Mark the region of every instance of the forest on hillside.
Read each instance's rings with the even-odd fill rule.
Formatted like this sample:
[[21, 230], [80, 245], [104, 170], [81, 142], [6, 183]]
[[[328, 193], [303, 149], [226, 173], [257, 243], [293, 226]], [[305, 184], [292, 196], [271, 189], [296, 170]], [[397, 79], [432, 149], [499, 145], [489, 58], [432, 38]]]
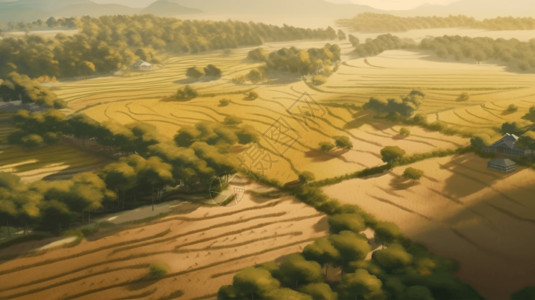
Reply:
[[443, 17], [432, 16], [404, 17], [386, 14], [364, 13], [356, 16], [350, 19], [341, 19], [336, 22], [340, 26], [356, 32], [402, 32], [411, 30], [437, 28], [464, 28], [494, 30], [531, 30], [535, 29], [535, 19], [530, 17], [499, 17], [480, 20], [468, 16], [462, 15]]
[[107, 16], [98, 18], [84, 17], [71, 20], [80, 31], [72, 36], [61, 33], [52, 38], [44, 38], [37, 35], [28, 35], [18, 38], [5, 38], [0, 41], [0, 79], [13, 71], [35, 78], [42, 76], [55, 77], [89, 76], [89, 75], [106, 73], [130, 67], [135, 60], [141, 59], [154, 63], [161, 63], [161, 55], [165, 53], [180, 54], [222, 49], [230, 49], [245, 46], [258, 46], [265, 42], [297, 40], [302, 39], [319, 39], [323, 40], [334, 39], [338, 36], [333, 28], [319, 29], [306, 29], [289, 26], [277, 26], [251, 22], [227, 21], [195, 21], [156, 17], [149, 14], [139, 16]]

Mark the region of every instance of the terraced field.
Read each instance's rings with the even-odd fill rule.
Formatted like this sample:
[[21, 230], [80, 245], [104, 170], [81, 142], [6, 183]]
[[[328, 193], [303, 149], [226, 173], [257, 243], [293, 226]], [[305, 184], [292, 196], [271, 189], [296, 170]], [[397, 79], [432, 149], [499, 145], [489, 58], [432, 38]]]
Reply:
[[356, 204], [378, 218], [396, 223], [409, 238], [427, 245], [434, 252], [442, 256], [455, 258], [461, 265], [459, 276], [472, 285], [487, 299], [507, 299], [512, 292], [531, 284], [535, 274], [533, 267], [533, 254], [535, 250], [535, 243], [529, 238], [535, 229], [535, 203], [532, 197], [535, 193], [535, 170], [522, 168], [511, 174], [505, 174], [486, 169], [487, 161], [472, 154], [458, 156], [425, 160], [414, 164], [413, 167], [426, 171], [419, 184], [404, 180], [401, 175], [406, 167], [399, 167], [387, 174], [374, 178], [350, 180], [342, 183], [323, 188], [327, 194], [349, 204]]
[[[204, 55], [188, 56], [169, 59], [161, 69], [144, 73], [133, 73], [122, 76], [61, 83], [56, 86], [56, 92], [67, 102], [72, 109], [82, 111], [100, 122], [112, 120], [125, 124], [135, 122], [145, 122], [155, 125], [165, 136], [172, 137], [181, 126], [194, 124], [202, 120], [221, 121], [227, 116], [236, 115], [255, 128], [264, 137], [260, 143], [260, 149], [250, 149], [243, 152], [244, 164], [258, 172], [277, 178], [283, 182], [294, 180], [299, 172], [312, 171], [320, 179], [336, 176], [381, 164], [379, 152], [382, 147], [398, 143], [409, 153], [424, 152], [439, 148], [455, 148], [468, 144], [466, 139], [445, 136], [438, 133], [425, 132], [418, 128], [410, 128], [413, 133], [411, 137], [403, 139], [398, 135], [399, 127], [381, 124], [368, 115], [349, 109], [322, 105], [341, 102], [364, 103], [364, 98], [383, 90], [377, 87], [365, 87], [366, 91], [359, 91], [359, 86], [353, 85], [352, 89], [328, 84], [322, 88], [311, 87], [300, 80], [272, 82], [268, 85], [234, 84], [231, 80], [238, 75], [242, 75], [258, 64], [243, 63], [248, 49], [238, 49], [226, 56], [219, 52]], [[203, 66], [211, 63], [223, 69], [224, 77], [216, 81], [191, 83], [185, 76], [186, 69], [194, 65]], [[355, 146], [353, 150], [322, 154], [317, 151], [319, 142], [330, 141], [339, 134], [351, 137]], [[199, 90], [201, 97], [185, 102], [161, 100], [176, 92], [177, 88], [187, 83]], [[356, 78], [364, 75], [353, 73], [345, 73], [343, 65], [340, 71], [329, 81]], [[254, 88], [260, 96], [256, 101], [245, 100], [244, 92]], [[396, 90], [397, 95], [405, 94], [413, 88], [407, 84]], [[278, 43], [265, 46], [271, 50], [290, 45]], [[324, 42], [308, 42], [299, 47], [321, 46]], [[218, 107], [221, 98], [232, 100], [228, 106]], [[351, 51], [347, 44], [342, 44], [344, 51]], [[254, 155], [261, 156], [260, 161], [252, 159]], [[364, 72], [374, 72], [372, 68]]]
[[[298, 251], [313, 240], [326, 235], [328, 227], [325, 216], [289, 196], [273, 199], [255, 197], [247, 192], [251, 190], [259, 191], [267, 189], [256, 184], [248, 184], [242, 187], [247, 191], [237, 205], [230, 207], [191, 207], [185, 210], [183, 205], [170, 216], [141, 225], [126, 228], [100, 239], [96, 236], [74, 247], [51, 250], [41, 255], [25, 257], [0, 264], [0, 299], [149, 299], [173, 299], [182, 293], [182, 299], [212, 299], [220, 286], [231, 281], [234, 273], [243, 268], [259, 263], [267, 262]], [[155, 282], [137, 281], [148, 274], [150, 264], [162, 262], [168, 265], [169, 271], [165, 277]], [[0, 250], [0, 256], [9, 250]]]
[[40, 149], [32, 150], [24, 150], [16, 147], [12, 147], [0, 150], [0, 172], [8, 172], [19, 176], [24, 182], [33, 182], [44, 178], [49, 179], [63, 179], [71, 177], [77, 173], [90, 171], [107, 164], [110, 160], [101, 156], [95, 155], [82, 151], [70, 146], [57, 145]]

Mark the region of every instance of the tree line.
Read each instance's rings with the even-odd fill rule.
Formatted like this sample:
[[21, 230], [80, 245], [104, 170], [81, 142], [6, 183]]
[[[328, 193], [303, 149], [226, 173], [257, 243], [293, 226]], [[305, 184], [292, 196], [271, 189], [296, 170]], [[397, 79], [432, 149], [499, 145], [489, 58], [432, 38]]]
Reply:
[[402, 32], [411, 30], [435, 28], [469, 28], [491, 30], [531, 30], [535, 29], [535, 19], [531, 17], [500, 17], [477, 20], [475, 18], [462, 15], [443, 17], [431, 16], [403, 17], [386, 14], [364, 13], [356, 16], [350, 19], [341, 19], [337, 21], [338, 25], [357, 32]]
[[94, 74], [105, 73], [128, 67], [137, 59], [141, 58], [154, 63], [159, 63], [157, 54], [162, 53], [180, 54], [185, 53], [197, 53], [203, 51], [261, 45], [264, 42], [296, 40], [301, 39], [334, 39], [338, 36], [334, 28], [318, 29], [306, 29], [289, 26], [277, 26], [251, 22], [179, 20], [172, 18], [163, 18], [150, 15], [140, 15], [136, 16], [105, 16], [97, 18], [85, 17], [71, 19], [80, 32], [72, 36], [61, 33], [52, 38], [44, 38], [33, 34], [16, 38], [5, 38], [0, 41], [0, 78], [14, 71], [35, 78], [42, 76], [57, 77], [86, 76]]
[[531, 72], [535, 71], [535, 38], [525, 42], [515, 39], [505, 39], [501, 38], [495, 39], [483, 37], [478, 37], [474, 38], [468, 37], [454, 36], [432, 37], [423, 39], [419, 45], [410, 40], [404, 40], [390, 34], [382, 34], [373, 39], [368, 39], [363, 43], [356, 43], [355, 49], [355, 53], [362, 57], [378, 55], [384, 51], [399, 49], [422, 50], [431, 51], [441, 58], [449, 58], [457, 60], [467, 59], [471, 59], [478, 63], [485, 61], [492, 61], [497, 62], [517, 71], [527, 71]]
[[91, 212], [100, 212], [123, 209], [144, 203], [160, 201], [165, 192], [187, 192], [192, 193], [207, 192], [211, 180], [215, 177], [235, 173], [240, 167], [237, 158], [231, 151], [231, 147], [236, 144], [246, 144], [256, 141], [258, 137], [255, 128], [241, 124], [241, 120], [236, 117], [229, 117], [222, 123], [202, 121], [191, 127], [185, 126], [178, 131], [173, 142], [161, 138], [154, 127], [141, 123], [124, 126], [116, 123], [108, 122], [102, 125], [84, 115], [67, 116], [56, 110], [49, 110], [43, 113], [20, 110], [14, 118], [18, 131], [9, 138], [20, 137], [22, 142], [32, 139], [53, 143], [66, 136], [73, 136], [85, 144], [92, 140], [115, 153], [123, 153], [119, 160], [94, 173], [84, 173], [75, 175], [72, 179], [52, 182], [40, 181], [28, 184], [22, 183], [17, 176], [0, 172], [0, 218], [4, 225], [59, 232], [90, 217]]

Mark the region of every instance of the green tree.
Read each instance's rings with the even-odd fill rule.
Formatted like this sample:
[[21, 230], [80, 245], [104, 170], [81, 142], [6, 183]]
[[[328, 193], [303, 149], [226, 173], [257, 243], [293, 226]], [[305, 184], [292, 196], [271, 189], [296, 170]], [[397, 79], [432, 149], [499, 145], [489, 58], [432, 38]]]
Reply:
[[412, 255], [407, 252], [401, 245], [397, 244], [390, 244], [388, 247], [374, 252], [372, 258], [376, 263], [386, 270], [393, 271], [397, 269], [407, 267], [412, 261]]
[[304, 258], [302, 254], [291, 254], [280, 266], [280, 272], [282, 275], [283, 282], [288, 285], [296, 288], [301, 285], [321, 281], [322, 277], [322, 273], [320, 264], [314, 261], [309, 261]]
[[230, 116], [226, 116], [223, 123], [226, 125], [231, 126], [235, 126], [240, 124], [243, 122], [242, 119], [234, 115], [228, 115]]
[[423, 286], [411, 286], [406, 289], [403, 294], [403, 298], [405, 299], [418, 300], [433, 300], [435, 299], [432, 294], [431, 292], [427, 287]]
[[205, 75], [205, 73], [203, 69], [196, 67], [189, 67], [186, 72], [186, 76], [189, 78], [195, 79], [199, 79]]
[[406, 168], [403, 173], [403, 177], [406, 179], [414, 180], [415, 181], [420, 179], [424, 174], [424, 173], [422, 170], [410, 167], [408, 168]]
[[257, 299], [261, 299], [267, 295], [271, 291], [278, 288], [280, 285], [279, 281], [273, 278], [269, 271], [259, 268], [250, 267], [240, 271], [234, 276], [233, 280], [233, 284], [236, 294], [241, 296], [246, 297], [252, 300]]
[[337, 136], [333, 138], [335, 139], [335, 145], [340, 148], [347, 149], [352, 149], [353, 147], [353, 145], [349, 137], [345, 136]]
[[410, 130], [405, 127], [402, 127], [399, 132], [400, 135], [404, 137], [406, 137], [410, 136], [411, 133]]
[[518, 141], [518, 145], [522, 147], [524, 147], [528, 149], [533, 150], [535, 151], [535, 131], [527, 131], [527, 132], [520, 136]]
[[358, 234], [361, 231], [365, 229], [365, 224], [364, 220], [360, 215], [356, 214], [337, 214], [329, 217], [328, 221], [330, 228], [330, 232], [334, 233], [338, 233], [342, 231], [348, 230]]
[[175, 98], [178, 100], [190, 100], [195, 98], [198, 96], [198, 92], [190, 86], [188, 85], [187, 85], [183, 88], [178, 89]]
[[535, 106], [531, 106], [529, 110], [522, 118], [524, 119], [532, 122], [535, 123]]
[[281, 288], [270, 291], [263, 299], [268, 300], [282, 300], [280, 299], [289, 300], [313, 300], [309, 295], [300, 293], [291, 289], [287, 288]]
[[300, 182], [303, 183], [307, 183], [315, 180], [315, 176], [312, 172], [306, 171], [303, 172], [301, 172], [298, 177]]
[[332, 143], [328, 142], [321, 142], [318, 144], [321, 152], [328, 152], [334, 148], [336, 146]]
[[383, 244], [388, 244], [394, 242], [397, 238], [401, 236], [401, 232], [399, 228], [396, 224], [389, 222], [377, 222], [377, 223], [374, 228], [375, 232], [375, 240], [380, 243]]
[[303, 256], [308, 260], [312, 260], [317, 262], [324, 266], [325, 266], [325, 275], [327, 275], [329, 265], [335, 264], [339, 263], [341, 258], [338, 250], [334, 247], [329, 239], [325, 238], [319, 238], [321, 239], [316, 239], [313, 243], [306, 246], [303, 251]]
[[371, 248], [368, 242], [365, 238], [354, 233], [350, 231], [343, 231], [337, 234], [332, 234], [328, 237], [331, 243], [339, 252], [341, 261], [339, 262], [343, 265], [347, 265], [351, 262], [361, 260], [365, 258], [369, 252], [370, 252]]
[[206, 76], [216, 78], [220, 78], [222, 75], [222, 71], [218, 68], [215, 66], [211, 64], [209, 64], [204, 68], [204, 72]]
[[336, 293], [332, 291], [331, 287], [327, 284], [322, 282], [323, 283], [311, 283], [300, 288], [299, 290], [303, 293], [307, 294], [311, 296], [313, 300], [337, 300], [337, 295]]
[[406, 152], [402, 149], [397, 146], [385, 146], [381, 151], [381, 156], [383, 161], [388, 164], [391, 165], [398, 161], [404, 156]]
[[343, 275], [342, 280], [338, 286], [338, 294], [341, 299], [363, 299], [367, 300], [372, 299], [377, 300], [382, 299], [386, 299], [382, 290], [382, 282], [376, 276], [372, 275], [366, 270], [362, 269], [358, 269], [355, 273], [351, 273]]
[[175, 143], [179, 146], [182, 147], [188, 147], [196, 141], [200, 137], [201, 133], [197, 128], [190, 126], [183, 126], [177, 133], [174, 138]]

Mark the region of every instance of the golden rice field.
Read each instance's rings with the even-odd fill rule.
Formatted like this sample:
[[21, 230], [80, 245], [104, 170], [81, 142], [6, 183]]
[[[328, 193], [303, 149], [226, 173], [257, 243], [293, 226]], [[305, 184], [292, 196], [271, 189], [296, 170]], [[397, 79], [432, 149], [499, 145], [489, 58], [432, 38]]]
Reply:
[[471, 154], [450, 157], [429, 159], [410, 165], [425, 172], [424, 177], [418, 182], [404, 180], [402, 174], [406, 166], [395, 168], [389, 173], [371, 178], [350, 180], [323, 188], [327, 194], [349, 204], [355, 204], [380, 219], [396, 223], [408, 237], [427, 246], [434, 252], [442, 256], [454, 258], [460, 263], [459, 277], [473, 286], [488, 300], [508, 299], [511, 293], [533, 283], [535, 272], [533, 268], [533, 254], [535, 250], [535, 242], [531, 237], [535, 229], [535, 170], [522, 168], [510, 174], [506, 174], [486, 169], [487, 160]]
[[[229, 283], [236, 272], [248, 266], [268, 262], [299, 251], [315, 239], [327, 235], [328, 229], [326, 217], [290, 196], [269, 199], [253, 196], [247, 191], [266, 189], [256, 184], [249, 184], [245, 187], [246, 192], [239, 203], [231, 207], [189, 207], [181, 206], [170, 216], [139, 225], [134, 225], [99, 237], [98, 233], [76, 246], [51, 250], [36, 256], [20, 257], [0, 265], [0, 299], [214, 299], [220, 286]], [[138, 281], [148, 275], [150, 264], [165, 263], [168, 267], [167, 275], [157, 281]], [[7, 248], [0, 250], [0, 257], [11, 250]]]
[[56, 145], [34, 150], [26, 150], [16, 147], [12, 147], [0, 150], [0, 172], [5, 172], [12, 173], [20, 177], [22, 181], [31, 182], [43, 179], [64, 179], [72, 176], [77, 173], [89, 171], [107, 164], [110, 160], [101, 156], [82, 151], [70, 146], [60, 145]]
[[[345, 66], [341, 66], [340, 71], [332, 77], [326, 85], [319, 88], [311, 87], [301, 81], [288, 82], [284, 81], [258, 85], [246, 84], [235, 85], [232, 80], [235, 76], [244, 74], [257, 65], [242, 62], [249, 49], [238, 49], [228, 55], [218, 52], [201, 55], [190, 55], [167, 60], [164, 66], [154, 71], [142, 73], [132, 73], [121, 76], [91, 79], [83, 81], [58, 83], [55, 87], [57, 94], [69, 103], [70, 108], [83, 112], [100, 122], [112, 120], [121, 123], [144, 122], [155, 125], [161, 133], [171, 138], [181, 126], [194, 124], [202, 120], [223, 121], [226, 116], [237, 115], [247, 124], [253, 125], [262, 137], [259, 148], [252, 148], [242, 152], [244, 164], [255, 171], [278, 179], [283, 182], [294, 180], [299, 172], [311, 171], [320, 179], [336, 176], [382, 164], [379, 153], [382, 147], [397, 144], [404, 148], [408, 153], [426, 152], [436, 149], [450, 149], [467, 145], [467, 139], [428, 132], [416, 127], [410, 128], [412, 136], [402, 139], [399, 134], [399, 126], [390, 126], [376, 120], [366, 113], [344, 108], [321, 105], [342, 102], [362, 103], [371, 95], [377, 94], [386, 95], [382, 88], [354, 85], [352, 89], [340, 85], [346, 80], [363, 76], [358, 73], [345, 73]], [[193, 66], [204, 66], [211, 63], [222, 69], [224, 76], [219, 80], [207, 82], [188, 82], [185, 76], [186, 68]], [[317, 151], [319, 142], [332, 141], [332, 136], [349, 135], [355, 146], [353, 150], [323, 154]], [[186, 83], [190, 84], [204, 96], [185, 102], [161, 100], [170, 96]], [[254, 88], [261, 97], [251, 102], [244, 99], [244, 92]], [[397, 95], [408, 93], [414, 87], [407, 85], [397, 88]], [[221, 98], [232, 100], [228, 106], [218, 107]], [[321, 46], [323, 42], [308, 42], [302, 47]], [[287, 45], [278, 43], [266, 47], [274, 50]], [[375, 69], [362, 69], [371, 74]], [[308, 118], [302, 113], [310, 109]], [[363, 60], [355, 60], [348, 63], [357, 63]], [[349, 51], [346, 44], [343, 51]], [[382, 79], [377, 76], [376, 83]], [[338, 85], [332, 84], [336, 80]]]

